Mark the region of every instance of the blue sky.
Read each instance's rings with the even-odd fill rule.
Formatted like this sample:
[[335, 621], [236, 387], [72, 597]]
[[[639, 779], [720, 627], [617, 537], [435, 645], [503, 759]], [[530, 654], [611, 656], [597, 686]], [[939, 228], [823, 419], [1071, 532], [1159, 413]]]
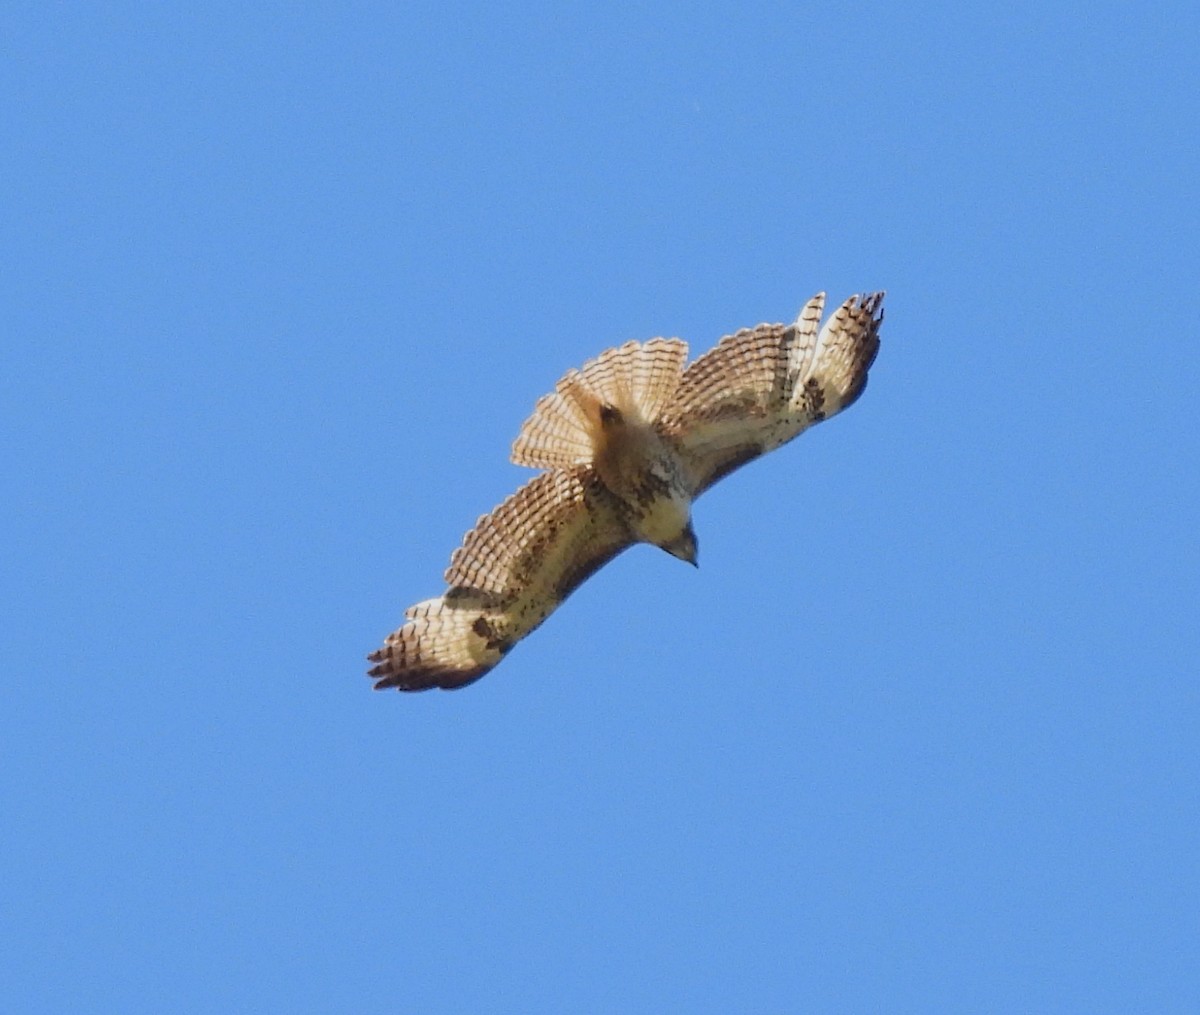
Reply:
[[[0, 714], [0, 931], [5, 1002], [21, 1012], [302, 1011], [396, 1012], [1187, 1011], [1200, 1010], [1200, 568], [1197, 463], [1200, 18], [1190, 4], [997, 5], [253, 5], [35, 5], [7, 11], [0, 75], [4, 333], [0, 370], [5, 698]], [[697, 506], [701, 570], [638, 547], [597, 575], [487, 679], [457, 694], [372, 694], [363, 661], [410, 603], [441, 592], [441, 572], [466, 528], [526, 478], [506, 457], [521, 420], [564, 370], [625, 339], [680, 334], [699, 352], [736, 327], [789, 318], [819, 289], [835, 301], [875, 287], [889, 290], [882, 350], [861, 403], [714, 489]]]

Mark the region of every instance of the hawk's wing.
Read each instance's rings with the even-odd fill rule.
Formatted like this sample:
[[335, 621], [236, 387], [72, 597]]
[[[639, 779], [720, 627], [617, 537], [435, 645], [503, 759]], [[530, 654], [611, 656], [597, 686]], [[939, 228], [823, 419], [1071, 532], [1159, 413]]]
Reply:
[[863, 392], [869, 368], [878, 350], [883, 296], [882, 292], [848, 299], [822, 328], [818, 328], [824, 303], [823, 292], [810, 300], [792, 325], [766, 324], [728, 336], [686, 368], [673, 400], [658, 425], [679, 450], [695, 497], [739, 466], [799, 435], [802, 431], [849, 406]]
[[441, 597], [417, 604], [406, 611], [406, 623], [387, 638], [383, 647], [368, 658], [377, 664], [369, 671], [379, 689], [421, 690], [433, 687], [458, 688], [481, 677], [501, 660], [514, 644], [535, 629], [584, 580], [633, 542], [614, 500], [587, 466], [541, 473], [478, 522], [452, 557], [444, 578], [450, 587]]

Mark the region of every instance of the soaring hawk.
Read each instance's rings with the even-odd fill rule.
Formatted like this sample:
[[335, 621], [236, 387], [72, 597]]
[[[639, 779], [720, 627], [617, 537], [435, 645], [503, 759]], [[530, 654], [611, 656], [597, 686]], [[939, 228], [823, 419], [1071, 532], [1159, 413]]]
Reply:
[[862, 392], [879, 345], [883, 292], [849, 298], [821, 328], [824, 293], [810, 299], [793, 324], [763, 324], [722, 338], [716, 346], [685, 367], [687, 344], [676, 338], [628, 342], [565, 374], [552, 392], [539, 400], [512, 447], [512, 462], [544, 470], [479, 521], [452, 556], [445, 577], [447, 591], [408, 608], [404, 622], [370, 658], [376, 689], [459, 688], [484, 676], [521, 639], [537, 628], [578, 585], [628, 546], [646, 541], [695, 566], [698, 546], [691, 520], [691, 502], [719, 479], [852, 404]]

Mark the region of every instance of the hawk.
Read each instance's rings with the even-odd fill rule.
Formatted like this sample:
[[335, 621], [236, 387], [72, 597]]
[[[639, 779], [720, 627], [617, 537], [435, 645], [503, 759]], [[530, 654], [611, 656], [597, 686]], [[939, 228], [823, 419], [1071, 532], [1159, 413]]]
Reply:
[[588, 577], [634, 543], [648, 542], [695, 566], [698, 545], [691, 518], [691, 503], [720, 478], [851, 405], [862, 393], [879, 346], [883, 292], [849, 298], [821, 328], [824, 292], [810, 299], [792, 324], [764, 324], [729, 335], [686, 367], [687, 345], [677, 337], [628, 342], [567, 373], [550, 393], [539, 400], [512, 447], [513, 463], [544, 470], [477, 523], [451, 557], [444, 594], [409, 607], [405, 622], [369, 658], [376, 689], [461, 688], [485, 675]]

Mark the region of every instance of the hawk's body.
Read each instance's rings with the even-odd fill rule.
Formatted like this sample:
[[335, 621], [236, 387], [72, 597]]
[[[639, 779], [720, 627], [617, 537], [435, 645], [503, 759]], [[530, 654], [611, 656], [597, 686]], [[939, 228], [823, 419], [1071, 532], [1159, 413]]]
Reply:
[[513, 462], [546, 469], [477, 523], [453, 556], [445, 575], [447, 592], [407, 609], [405, 622], [371, 658], [377, 688], [412, 690], [461, 687], [481, 677], [597, 569], [635, 542], [649, 542], [695, 564], [696, 542], [691, 523], [691, 502], [721, 477], [850, 405], [861, 394], [878, 348], [883, 293], [851, 298], [819, 329], [824, 293], [812, 298], [792, 325], [763, 325], [728, 336], [684, 369], [687, 346], [679, 339], [655, 339], [608, 350], [579, 371], [571, 371], [536, 406], [513, 446]]

